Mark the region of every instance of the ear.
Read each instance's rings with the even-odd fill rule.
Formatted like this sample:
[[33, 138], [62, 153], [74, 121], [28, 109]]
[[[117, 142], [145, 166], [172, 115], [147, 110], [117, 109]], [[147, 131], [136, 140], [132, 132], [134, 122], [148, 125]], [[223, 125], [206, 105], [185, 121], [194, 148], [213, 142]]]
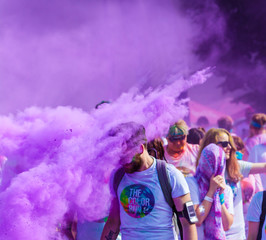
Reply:
[[140, 154], [142, 154], [143, 153], [145, 148], [143, 144], [141, 144], [140, 149]]

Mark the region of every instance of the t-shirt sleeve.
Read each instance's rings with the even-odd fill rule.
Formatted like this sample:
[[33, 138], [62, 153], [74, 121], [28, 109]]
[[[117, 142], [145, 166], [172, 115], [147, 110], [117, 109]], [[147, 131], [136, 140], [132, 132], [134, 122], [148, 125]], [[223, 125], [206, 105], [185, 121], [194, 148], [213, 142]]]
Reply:
[[188, 193], [189, 193], [189, 188], [184, 176], [183, 175], [181, 172], [172, 165], [171, 164], [167, 164], [167, 169], [169, 174], [170, 182], [172, 189], [172, 198], [176, 198], [184, 195]]
[[186, 177], [185, 179], [189, 187], [191, 198], [192, 201], [194, 205], [200, 204], [199, 192], [199, 188], [196, 180], [194, 177]]
[[253, 163], [248, 162], [244, 161], [238, 161], [240, 167], [240, 171], [244, 178], [248, 177], [249, 174], [252, 167]]
[[263, 192], [259, 192], [255, 194], [254, 197], [253, 197], [248, 209], [247, 217], [246, 217], [248, 221], [255, 222], [260, 222], [260, 218], [262, 202], [263, 198]]

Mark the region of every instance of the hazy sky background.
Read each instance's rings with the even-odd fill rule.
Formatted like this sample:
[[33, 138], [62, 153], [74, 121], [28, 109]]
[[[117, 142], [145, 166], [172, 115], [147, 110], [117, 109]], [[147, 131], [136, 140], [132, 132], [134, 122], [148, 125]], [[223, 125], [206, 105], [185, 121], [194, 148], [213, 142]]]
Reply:
[[[137, 85], [141, 91], [149, 87], [155, 87], [161, 84], [167, 84], [169, 77], [176, 74], [187, 77], [196, 71], [205, 67], [220, 64], [218, 60], [222, 53], [228, 52], [232, 43], [226, 36], [227, 29], [226, 24], [228, 18], [214, 2], [205, 0], [203, 6], [193, 5], [193, 0], [185, 2], [168, 0], [164, 1], [157, 0], [137, 1], [101, 0], [97, 1], [79, 0], [75, 1], [67, 0], [43, 1], [17, 0], [13, 1], [4, 0], [0, 1], [0, 55], [0, 114], [14, 113], [32, 105], [55, 107], [61, 105], [69, 105], [89, 110], [102, 100], [114, 100], [122, 93]], [[216, 76], [203, 85], [189, 90], [189, 96], [195, 101], [208, 105], [226, 96], [230, 97], [231, 93], [223, 95], [221, 90], [216, 87], [224, 80]], [[234, 108], [239, 106], [228, 106]]]
[[1, 101], [0, 113], [4, 114], [20, 110], [32, 105], [46, 106], [71, 105], [87, 109], [92, 107], [102, 100], [113, 100], [123, 92], [134, 86], [144, 87], [164, 84], [170, 75], [178, 73], [187, 75], [202, 67], [193, 53], [193, 41], [199, 33], [196, 24], [182, 14], [177, 5], [172, 1], [91, 1], [79, 0], [74, 2], [58, 0], [52, 2], [22, 0], [18, 1], [1, 1], [0, 44], [1, 59], [0, 63], [1, 85], [0, 91]]

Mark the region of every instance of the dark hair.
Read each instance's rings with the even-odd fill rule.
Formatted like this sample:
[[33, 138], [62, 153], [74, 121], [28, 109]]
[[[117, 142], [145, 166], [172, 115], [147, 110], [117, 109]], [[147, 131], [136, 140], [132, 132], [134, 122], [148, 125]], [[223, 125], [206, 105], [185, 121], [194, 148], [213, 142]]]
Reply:
[[240, 137], [238, 136], [232, 136], [233, 139], [236, 147], [237, 151], [239, 151], [243, 153], [245, 149], [245, 147], [244, 143]]
[[255, 135], [260, 134], [263, 130], [264, 132], [264, 127], [266, 123], [266, 114], [262, 113], [257, 113], [253, 115], [251, 119], [250, 125], [250, 129], [253, 129], [253, 132], [250, 131], [250, 136], [248, 137], [253, 137]]
[[191, 128], [189, 131], [187, 138], [187, 142], [191, 144], [199, 144], [201, 139], [204, 137], [204, 132], [201, 130], [197, 128]]
[[225, 129], [230, 132], [232, 130], [233, 126], [233, 121], [231, 117], [229, 116], [225, 116], [223, 117], [222, 117], [217, 120], [217, 124], [219, 128], [221, 128]]
[[135, 122], [125, 122], [127, 123], [122, 123], [111, 129], [108, 133], [109, 136], [117, 136], [121, 135], [121, 137], [124, 137], [126, 141], [125, 141], [128, 147], [139, 145], [143, 144], [146, 149], [147, 147], [147, 140], [144, 126]]
[[208, 126], [209, 125], [209, 121], [207, 117], [205, 116], [200, 116], [197, 121], [196, 124], [200, 127], [204, 126]]
[[259, 129], [263, 128], [264, 124], [265, 126], [266, 120], [266, 114], [262, 113], [257, 113], [253, 115], [251, 119], [251, 123], [253, 122], [257, 123], [257, 127], [251, 124], [251, 126], [255, 127]]
[[206, 131], [204, 127], [198, 127], [197, 129], [201, 130], [205, 135]]
[[[153, 156], [157, 159], [165, 160], [163, 159], [165, 159], [164, 155], [164, 151], [163, 142], [161, 138], [158, 138], [154, 139], [149, 142], [148, 142], [147, 146], [147, 150], [149, 154]], [[155, 153], [154, 155], [152, 154]]]

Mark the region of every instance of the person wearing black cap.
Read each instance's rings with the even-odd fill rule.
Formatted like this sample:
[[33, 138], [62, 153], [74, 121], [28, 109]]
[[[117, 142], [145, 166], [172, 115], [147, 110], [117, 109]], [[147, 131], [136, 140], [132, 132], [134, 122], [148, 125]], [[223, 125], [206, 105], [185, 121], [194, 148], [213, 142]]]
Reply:
[[185, 121], [184, 120], [180, 120], [170, 127], [166, 138], [168, 142], [168, 145], [166, 146], [165, 157], [168, 163], [172, 164], [182, 172], [185, 176], [190, 175], [188, 176], [192, 176], [195, 174], [196, 168], [196, 160], [199, 149], [199, 145], [195, 145], [187, 143], [188, 127]]

